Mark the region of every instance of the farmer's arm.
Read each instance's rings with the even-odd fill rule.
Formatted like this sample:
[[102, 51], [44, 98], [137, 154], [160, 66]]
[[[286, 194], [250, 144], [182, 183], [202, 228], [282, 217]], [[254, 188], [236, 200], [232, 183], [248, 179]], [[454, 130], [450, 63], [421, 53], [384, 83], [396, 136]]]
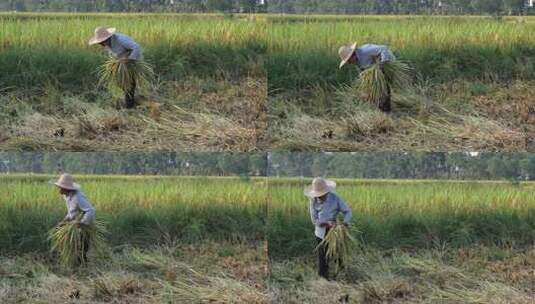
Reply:
[[95, 215], [95, 210], [88, 201], [87, 201], [83, 199], [78, 201], [78, 209], [80, 209], [84, 214], [84, 215], [80, 221], [80, 223], [85, 225], [89, 225], [93, 222]]
[[315, 200], [311, 199], [310, 200], [309, 206], [311, 219], [312, 223], [316, 226], [319, 224], [318, 221], [319, 219], [318, 212], [314, 207], [314, 201]]
[[78, 214], [79, 213], [77, 205], [76, 196], [72, 196], [74, 197], [65, 197], [67, 209], [67, 213], [61, 223], [63, 223], [74, 220]]
[[378, 46], [378, 55], [380, 59], [380, 62], [383, 63], [387, 62], [392, 61], [394, 60], [392, 52], [389, 50], [387, 46], [385, 46], [381, 45], [383, 46]]
[[344, 218], [344, 224], [350, 224], [352, 216], [352, 212], [350, 207], [340, 198], [338, 200], [338, 206], [341, 213], [343, 214]]
[[394, 60], [393, 55], [386, 45], [381, 45], [371, 44], [367, 44], [362, 46], [359, 50], [360, 50], [360, 59], [365, 68], [372, 64], [378, 62], [383, 63]]
[[141, 48], [135, 41], [130, 38], [126, 36], [118, 36], [118, 41], [122, 46], [130, 51], [130, 53], [128, 57], [128, 59], [135, 60], [139, 60], [141, 56]]

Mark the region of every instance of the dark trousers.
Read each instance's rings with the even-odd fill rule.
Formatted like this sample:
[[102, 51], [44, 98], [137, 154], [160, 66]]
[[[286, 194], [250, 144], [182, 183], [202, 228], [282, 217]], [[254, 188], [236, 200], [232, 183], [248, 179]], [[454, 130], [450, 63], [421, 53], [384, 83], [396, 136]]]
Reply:
[[387, 93], [384, 95], [383, 95], [379, 101], [378, 106], [381, 111], [387, 113], [391, 112], [391, 89], [389, 85], [387, 87]]
[[[319, 246], [317, 251], [318, 253], [318, 272], [319, 276], [324, 277], [322, 278], [328, 279], [329, 271], [329, 265], [327, 255], [327, 250], [328, 246], [324, 245], [320, 245], [322, 246]], [[321, 238], [316, 237], [316, 240], [318, 245], [322, 242]]]
[[[318, 248], [318, 274], [322, 277], [326, 279], [329, 279], [329, 263], [330, 261], [327, 256], [328, 247], [327, 245], [323, 245], [319, 246], [319, 245], [323, 240], [320, 238], [316, 237], [316, 241], [319, 247]], [[338, 270], [344, 267], [344, 262], [340, 259], [338, 259], [334, 261], [336, 263], [337, 267]], [[329, 231], [329, 227], [328, 229], [327, 227], [325, 235], [326, 236]]]
[[129, 89], [125, 92], [125, 104], [126, 108], [134, 108], [135, 104], [135, 100], [136, 82], [137, 81], [133, 80], [131, 85]]
[[[82, 247], [81, 250], [82, 255], [78, 257], [78, 266], [87, 264], [88, 260], [88, 253], [90, 245], [90, 242], [89, 235], [85, 232], [81, 234], [81, 239], [82, 237], [81, 244]], [[84, 228], [79, 228], [82, 229], [86, 229]]]

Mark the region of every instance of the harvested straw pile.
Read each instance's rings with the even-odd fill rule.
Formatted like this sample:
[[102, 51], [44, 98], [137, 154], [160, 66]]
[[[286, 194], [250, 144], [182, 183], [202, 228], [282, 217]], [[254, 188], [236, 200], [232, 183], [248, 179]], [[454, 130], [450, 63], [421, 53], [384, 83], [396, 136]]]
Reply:
[[358, 89], [366, 93], [368, 101], [375, 104], [378, 104], [382, 98], [388, 94], [389, 89], [405, 89], [411, 85], [413, 79], [412, 72], [412, 68], [407, 64], [400, 61], [390, 61], [382, 64], [382, 68], [379, 63], [374, 64], [369, 68], [361, 72], [359, 78], [360, 80]]
[[138, 84], [149, 83], [152, 78], [154, 78], [154, 72], [151, 65], [141, 60], [129, 60], [113, 58], [109, 58], [99, 69], [99, 75], [100, 79], [99, 84], [108, 83], [113, 83], [125, 92], [131, 89], [132, 84], [134, 83]]
[[85, 250], [84, 251], [85, 241], [89, 239], [90, 248], [97, 253], [102, 254], [106, 246], [105, 235], [107, 232], [103, 222], [96, 221], [90, 226], [81, 228], [76, 225], [74, 221], [70, 221], [61, 226], [57, 226], [50, 230], [48, 238], [51, 243], [51, 251], [58, 253], [61, 266], [72, 267], [77, 266], [80, 262], [84, 263], [83, 255]]

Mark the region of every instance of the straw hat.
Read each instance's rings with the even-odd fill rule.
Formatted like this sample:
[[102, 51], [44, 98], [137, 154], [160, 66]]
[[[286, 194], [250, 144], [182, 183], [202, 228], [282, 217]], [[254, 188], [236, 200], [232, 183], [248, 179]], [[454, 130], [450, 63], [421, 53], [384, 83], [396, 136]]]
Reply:
[[94, 45], [102, 42], [107, 40], [108, 39], [115, 33], [116, 29], [116, 28], [101, 27], [97, 27], [95, 30], [94, 36], [89, 40], [89, 45]]
[[339, 68], [341, 68], [344, 66], [354, 53], [357, 47], [357, 43], [355, 43], [349, 46], [344, 46], [340, 47], [339, 51], [338, 51], [341, 61]]
[[334, 191], [336, 187], [336, 183], [333, 181], [324, 179], [320, 177], [316, 178], [313, 179], [312, 184], [313, 185], [305, 187], [304, 192], [306, 196], [313, 198], [320, 197], [330, 192]]
[[73, 177], [69, 174], [62, 174], [59, 178], [54, 184], [55, 185], [60, 188], [68, 190], [79, 190], [81, 185], [74, 183]]

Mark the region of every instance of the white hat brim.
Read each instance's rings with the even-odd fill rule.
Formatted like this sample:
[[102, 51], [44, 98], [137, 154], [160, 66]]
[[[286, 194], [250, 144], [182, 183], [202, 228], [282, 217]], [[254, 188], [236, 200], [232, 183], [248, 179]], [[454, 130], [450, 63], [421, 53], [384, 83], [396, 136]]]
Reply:
[[108, 35], [102, 37], [98, 37], [95, 35], [90, 39], [88, 44], [91, 46], [102, 42], [107, 40], [108, 39], [113, 36], [113, 35], [116, 31], [116, 28], [109, 28], [107, 29]]
[[349, 60], [355, 51], [357, 47], [357, 43], [354, 43], [351, 47], [351, 51], [348, 56], [345, 57], [340, 63], [339, 68], [342, 68]]
[[80, 185], [76, 183], [73, 183], [73, 187], [69, 187], [62, 184], [60, 184], [57, 182], [56, 182], [53, 184], [62, 189], [69, 190], [78, 190], [80, 189]]
[[336, 182], [330, 180], [326, 180], [327, 188], [325, 191], [314, 191], [312, 188], [312, 186], [306, 186], [304, 190], [304, 194], [309, 197], [312, 198], [320, 197], [328, 193], [333, 192], [336, 188]]

